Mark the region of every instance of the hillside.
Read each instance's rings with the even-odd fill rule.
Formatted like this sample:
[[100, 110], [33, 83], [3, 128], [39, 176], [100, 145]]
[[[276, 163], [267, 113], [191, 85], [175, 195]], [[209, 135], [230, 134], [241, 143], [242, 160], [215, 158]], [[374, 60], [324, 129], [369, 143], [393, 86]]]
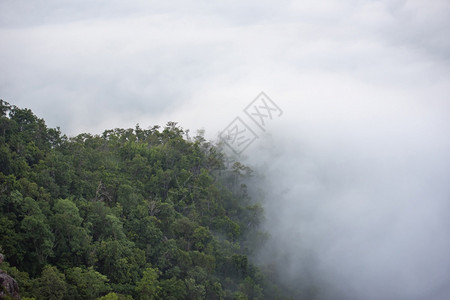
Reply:
[[264, 212], [256, 200], [248, 196], [245, 179], [252, 171], [238, 162], [229, 168], [225, 168], [223, 152], [201, 136], [190, 139], [176, 123], [170, 122], [162, 127], [106, 130], [102, 135], [81, 134], [74, 137], [67, 137], [58, 129], [48, 128], [43, 120], [37, 117], [28, 109], [21, 109], [1, 100], [0, 105], [0, 252], [5, 255], [5, 261], [0, 266], [18, 281], [22, 298], [49, 299], [156, 299], [274, 299], [278, 293], [276, 288], [256, 266], [249, 261], [249, 254], [263, 242], [265, 235], [257, 230]]

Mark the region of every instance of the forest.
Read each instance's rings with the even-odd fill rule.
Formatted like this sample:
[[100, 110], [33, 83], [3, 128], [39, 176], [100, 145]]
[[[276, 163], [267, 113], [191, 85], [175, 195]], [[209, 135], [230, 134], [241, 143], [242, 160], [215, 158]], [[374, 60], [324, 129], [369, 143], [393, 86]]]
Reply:
[[286, 299], [269, 270], [258, 267], [250, 258], [268, 237], [259, 227], [264, 215], [260, 201], [249, 196], [246, 179], [253, 175], [250, 168], [238, 162], [227, 167], [224, 153], [218, 145], [208, 141], [200, 134], [192, 138], [174, 122], [168, 122], [165, 127], [154, 126], [144, 130], [137, 124], [135, 128], [106, 130], [100, 135], [85, 133], [69, 138], [57, 128], [48, 128], [43, 120], [28, 109], [21, 109], [0, 99], [0, 252], [5, 256], [0, 268], [18, 282], [21, 299]]

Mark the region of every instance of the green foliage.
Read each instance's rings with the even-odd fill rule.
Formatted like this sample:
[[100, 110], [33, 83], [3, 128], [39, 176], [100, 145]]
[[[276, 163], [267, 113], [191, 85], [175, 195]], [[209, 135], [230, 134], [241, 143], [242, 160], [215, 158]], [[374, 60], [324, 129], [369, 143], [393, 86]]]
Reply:
[[44, 268], [40, 277], [36, 280], [37, 288], [36, 286], [37, 295], [36, 295], [38, 299], [58, 300], [63, 299], [66, 294], [67, 289], [65, 279], [65, 275], [59, 271], [56, 267], [48, 265], [44, 267]]
[[238, 162], [229, 170], [225, 168], [224, 154], [200, 135], [192, 140], [185, 138], [185, 131], [172, 121], [163, 127], [106, 130], [102, 135], [81, 134], [69, 139], [57, 129], [50, 129], [28, 109], [21, 109], [0, 100], [0, 244], [8, 259], [0, 267], [15, 276], [19, 283], [22, 297], [41, 299], [259, 299], [272, 296], [275, 289], [268, 289], [263, 274], [247, 259], [254, 247], [260, 245], [265, 235], [257, 230], [264, 214], [261, 206], [249, 198], [245, 183], [252, 170]]
[[100, 295], [111, 290], [107, 282], [109, 281], [107, 277], [96, 271], [91, 266], [87, 269], [77, 267], [66, 270], [66, 275], [67, 283], [69, 284], [71, 297], [74, 299], [96, 299]]
[[160, 292], [161, 288], [158, 281], [159, 273], [158, 269], [149, 267], [144, 270], [142, 279], [137, 283], [136, 290], [137, 294], [138, 292], [139, 299], [146, 300], [150, 300], [157, 299]]
[[96, 298], [99, 300], [133, 300], [133, 298], [129, 295], [123, 295], [112, 292], [102, 297]]
[[186, 286], [182, 280], [175, 278], [177, 277], [171, 277], [173, 278], [162, 280], [160, 281], [160, 285], [161, 289], [159, 295], [161, 299], [174, 300], [181, 299], [185, 299], [187, 293]]
[[53, 208], [53, 215], [52, 222], [55, 233], [55, 249], [56, 255], [60, 258], [57, 262], [60, 266], [65, 268], [77, 265], [82, 259], [90, 243], [90, 238], [86, 229], [81, 226], [83, 220], [79, 214], [79, 210], [74, 202], [69, 199], [58, 199]]

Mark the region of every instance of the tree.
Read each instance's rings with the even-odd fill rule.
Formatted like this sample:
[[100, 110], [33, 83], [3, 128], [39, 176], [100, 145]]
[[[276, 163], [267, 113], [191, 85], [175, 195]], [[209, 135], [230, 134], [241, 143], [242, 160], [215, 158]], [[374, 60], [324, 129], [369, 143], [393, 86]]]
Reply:
[[58, 265], [65, 266], [72, 266], [78, 264], [87, 250], [90, 240], [87, 230], [80, 225], [84, 221], [80, 216], [77, 206], [69, 199], [60, 199], [56, 201], [53, 209], [54, 213], [53, 219], [53, 223], [55, 238], [55, 251], [59, 259]]
[[106, 295], [102, 297], [97, 298], [97, 300], [133, 300], [132, 296], [128, 295], [123, 295], [112, 292], [111, 292]]
[[158, 280], [159, 274], [159, 270], [156, 268], [147, 267], [144, 271], [143, 276], [139, 282], [137, 283], [136, 290], [138, 294], [140, 299], [145, 300], [149, 300], [158, 299], [158, 296], [161, 290]]
[[[27, 256], [30, 256], [29, 261], [33, 261], [34, 258], [37, 262], [37, 265], [40, 266], [46, 263], [48, 257], [53, 255], [53, 250], [52, 252], [54, 237], [50, 229], [45, 216], [41, 214], [27, 216], [22, 220], [21, 225], [21, 229], [24, 233], [23, 234], [23, 241], [27, 246], [28, 251]], [[33, 273], [37, 270], [33, 270], [32, 269]]]
[[36, 280], [38, 295], [38, 299], [49, 300], [58, 300], [63, 299], [66, 294], [67, 289], [65, 279], [65, 275], [62, 273], [54, 266], [47, 265], [45, 266], [39, 279]]
[[196, 280], [192, 278], [188, 278], [184, 280], [187, 288], [187, 298], [190, 299], [200, 300], [205, 298], [206, 292], [205, 286], [200, 284], [197, 284]]
[[170, 300], [174, 300], [183, 299], [186, 297], [187, 293], [186, 286], [183, 281], [178, 279], [174, 277], [172, 277], [172, 278], [160, 281], [161, 291], [159, 295], [161, 299]]
[[95, 243], [95, 248], [97, 259], [96, 265], [98, 270], [109, 278], [113, 284], [128, 284], [135, 285], [139, 279], [141, 270], [145, 264], [145, 252], [142, 250], [135, 247], [133, 243], [127, 240], [122, 241], [109, 239], [108, 240]]
[[108, 278], [104, 275], [94, 270], [92, 266], [86, 269], [77, 267], [66, 270], [66, 277], [67, 281], [72, 287], [72, 297], [75, 299], [96, 299], [100, 295], [110, 291], [110, 287], [108, 284]]
[[192, 238], [193, 239], [194, 249], [201, 251], [205, 249], [208, 243], [212, 240], [212, 236], [208, 229], [202, 226], [199, 226], [194, 230]]

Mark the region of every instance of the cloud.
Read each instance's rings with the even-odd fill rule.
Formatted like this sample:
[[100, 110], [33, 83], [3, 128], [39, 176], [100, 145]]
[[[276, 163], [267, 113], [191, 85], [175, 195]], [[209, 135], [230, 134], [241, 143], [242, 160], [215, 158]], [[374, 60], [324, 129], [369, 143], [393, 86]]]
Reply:
[[[282, 116], [290, 130], [272, 131], [271, 138], [248, 154], [249, 160], [265, 179], [262, 184], [266, 197], [267, 229], [273, 238], [261, 255], [263, 261], [277, 266], [282, 282], [288, 282], [293, 286], [316, 285], [323, 299], [445, 299], [450, 288], [446, 283], [450, 262], [446, 255], [449, 243], [448, 201], [450, 194], [448, 186], [450, 162], [447, 154], [450, 149], [450, 139], [445, 130], [450, 124], [447, 116], [433, 107], [423, 107], [418, 101], [396, 106], [394, 97], [378, 98], [376, 94], [364, 98], [364, 105], [359, 106], [346, 99], [340, 99], [325, 116], [317, 115], [326, 110], [308, 111], [303, 114], [313, 114], [309, 119], [303, 118], [302, 126], [298, 126], [294, 116]], [[316, 106], [327, 107], [325, 101], [320, 101]], [[296, 113], [301, 114], [301, 108]]]
[[[52, 126], [60, 125], [70, 134], [85, 131], [99, 132], [103, 126], [130, 126], [133, 119], [147, 119], [151, 122], [164, 112], [176, 113], [178, 107], [192, 101], [201, 108], [208, 102], [220, 101], [223, 90], [230, 90], [235, 97], [248, 101], [262, 88], [279, 94], [287, 89], [296, 91], [295, 96], [300, 95], [296, 81], [307, 72], [329, 72], [337, 76], [353, 76], [382, 85], [407, 86], [424, 83], [424, 76], [414, 79], [418, 74], [429, 73], [428, 80], [435, 80], [436, 75], [448, 72], [448, 60], [443, 55], [448, 46], [444, 28], [447, 23], [444, 12], [449, 10], [445, 2], [425, 8], [421, 2], [328, 1], [326, 6], [319, 6], [312, 1], [294, 2], [283, 1], [275, 5], [267, 1], [252, 1], [234, 4], [199, 2], [195, 5], [188, 5], [180, 0], [172, 3], [133, 1], [126, 5], [114, 0], [104, 6], [102, 1], [82, 1], [63, 3], [56, 1], [41, 1], [33, 7], [20, 1], [3, 1], [2, 6], [2, 20], [0, 33], [7, 46], [1, 49], [1, 62], [6, 70], [0, 79], [1, 97], [16, 103], [30, 106], [47, 119]], [[422, 64], [420, 72], [410, 72], [411, 64]], [[197, 100], [196, 95], [208, 95], [208, 99]], [[438, 73], [436, 60], [442, 64]], [[395, 63], [402, 68], [391, 68]]]

